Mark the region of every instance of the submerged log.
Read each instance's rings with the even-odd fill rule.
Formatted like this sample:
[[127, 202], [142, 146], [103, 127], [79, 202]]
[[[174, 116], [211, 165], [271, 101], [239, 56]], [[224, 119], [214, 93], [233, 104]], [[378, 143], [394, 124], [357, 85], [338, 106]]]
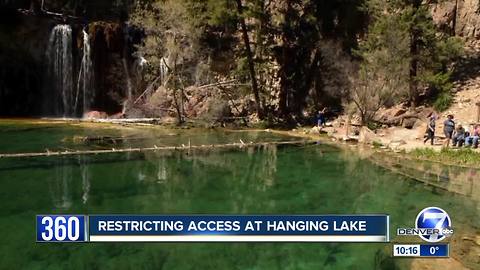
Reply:
[[276, 145], [293, 145], [313, 143], [316, 141], [310, 140], [282, 141], [256, 142], [244, 143], [241, 139], [239, 143], [233, 143], [205, 145], [194, 145], [170, 146], [166, 146], [158, 147], [154, 145], [153, 147], [141, 148], [113, 149], [95, 150], [62, 151], [51, 151], [31, 153], [10, 153], [0, 154], [0, 158], [32, 157], [66, 156], [99, 154], [118, 153], [145, 152], [166, 151], [179, 151], [202, 150], [237, 148]]
[[107, 136], [74, 136], [72, 140], [75, 143], [96, 144], [100, 143], [115, 144], [120, 144], [129, 139], [138, 139], [136, 138], [115, 137]]

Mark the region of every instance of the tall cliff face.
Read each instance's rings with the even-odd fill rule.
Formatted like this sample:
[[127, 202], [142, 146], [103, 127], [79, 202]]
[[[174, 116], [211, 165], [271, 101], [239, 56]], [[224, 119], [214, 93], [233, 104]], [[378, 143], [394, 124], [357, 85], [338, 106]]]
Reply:
[[36, 114], [40, 111], [38, 100], [41, 95], [41, 87], [44, 79], [43, 72], [46, 68], [43, 60], [47, 49], [48, 39], [48, 29], [53, 28], [52, 24], [45, 20], [40, 18], [34, 18], [27, 20], [23, 17], [10, 12], [7, 10], [0, 10], [0, 115], [5, 116], [22, 116]]
[[449, 0], [440, 3], [432, 5], [432, 15], [435, 22], [448, 32], [464, 38], [469, 41], [480, 40], [480, 0]]

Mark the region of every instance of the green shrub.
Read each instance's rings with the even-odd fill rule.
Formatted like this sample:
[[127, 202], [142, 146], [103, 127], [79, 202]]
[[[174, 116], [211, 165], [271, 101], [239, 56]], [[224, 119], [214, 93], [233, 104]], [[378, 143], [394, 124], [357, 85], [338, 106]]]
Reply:
[[376, 122], [371, 121], [367, 123], [367, 127], [371, 130], [376, 130], [380, 128], [382, 126]]
[[377, 141], [373, 141], [373, 143], [372, 144], [375, 149], [381, 148], [383, 145], [382, 143]]
[[444, 148], [440, 151], [435, 151], [434, 149], [426, 148], [421, 148], [413, 150], [411, 153], [414, 157], [427, 159], [447, 163], [451, 163], [461, 165], [466, 165], [479, 166], [480, 162], [480, 153], [468, 148], [455, 149], [449, 148]]
[[436, 110], [442, 112], [446, 110], [452, 105], [453, 101], [453, 97], [451, 93], [449, 92], [441, 92], [443, 93], [439, 94], [435, 101], [433, 105]]

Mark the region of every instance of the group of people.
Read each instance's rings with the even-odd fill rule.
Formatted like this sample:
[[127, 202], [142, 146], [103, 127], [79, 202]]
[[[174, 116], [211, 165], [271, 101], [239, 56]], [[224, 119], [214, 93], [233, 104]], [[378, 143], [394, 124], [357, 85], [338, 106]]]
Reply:
[[[444, 122], [444, 126], [443, 131], [446, 139], [443, 144], [444, 147], [450, 147], [450, 143], [455, 147], [463, 147], [461, 146], [469, 147], [478, 148], [480, 141], [480, 124], [473, 124], [467, 127], [455, 123], [453, 115], [448, 115], [446, 120]], [[436, 128], [437, 115], [433, 114], [429, 119], [427, 126], [424, 143], [430, 141], [431, 145], [434, 145], [435, 132]], [[324, 108], [317, 112], [316, 119], [317, 125], [320, 129], [326, 126], [326, 108]]]
[[[477, 124], [473, 125], [473, 124], [466, 128], [460, 124], [456, 125], [453, 115], [448, 115], [446, 120], [444, 122], [444, 126], [443, 130], [446, 138], [443, 145], [446, 147], [450, 146], [451, 141], [454, 147], [460, 147], [464, 146], [469, 147], [478, 148], [480, 136], [480, 125]], [[431, 145], [434, 145], [435, 129], [437, 117], [436, 115], [432, 115], [429, 119], [426, 132], [424, 143], [430, 140]]]

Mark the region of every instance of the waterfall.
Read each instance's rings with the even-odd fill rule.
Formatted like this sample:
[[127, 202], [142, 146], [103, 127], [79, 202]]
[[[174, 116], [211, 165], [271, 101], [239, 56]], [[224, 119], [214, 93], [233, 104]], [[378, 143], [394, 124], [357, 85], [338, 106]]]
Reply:
[[127, 85], [125, 96], [126, 96], [128, 101], [130, 101], [132, 97], [132, 82], [130, 76], [130, 74], [127, 61], [125, 57], [122, 60], [124, 71], [126, 77], [125, 77]]
[[169, 62], [169, 58], [165, 57], [162, 57], [160, 60], [160, 69], [159, 67], [160, 75], [160, 79], [163, 86], [166, 86], [167, 81], [166, 79], [168, 75], [169, 71], [169, 66], [166, 64]]
[[129, 52], [129, 50], [127, 44], [129, 44], [130, 39], [129, 32], [129, 28], [127, 24], [123, 29], [124, 33], [124, 44], [122, 61], [126, 82], [126, 91], [125, 95], [126, 99], [124, 100], [123, 105], [122, 114], [126, 114], [125, 113], [130, 102], [132, 98], [133, 92], [133, 87], [129, 69], [127, 59]]
[[47, 109], [57, 115], [68, 116], [72, 116], [74, 111], [73, 104], [74, 99], [73, 86], [73, 68], [72, 45], [72, 28], [68, 25], [56, 25], [53, 29], [50, 35], [48, 47], [47, 51], [48, 69], [49, 78], [46, 96], [49, 98], [48, 103], [51, 107]]
[[88, 33], [84, 30], [82, 30], [83, 40], [83, 55], [80, 67], [78, 80], [77, 83], [77, 92], [74, 105], [75, 111], [78, 107], [78, 100], [80, 95], [82, 95], [82, 100], [83, 104], [82, 109], [82, 113], [84, 114], [89, 111], [94, 98], [95, 93], [94, 88], [93, 64], [91, 58], [91, 53], [90, 42]]
[[127, 61], [125, 57], [123, 57], [122, 61], [126, 80], [127, 85], [125, 94], [126, 98], [123, 102], [122, 107], [122, 115], [124, 115], [126, 113], [128, 106], [131, 101], [132, 97], [132, 84], [128, 67]]

